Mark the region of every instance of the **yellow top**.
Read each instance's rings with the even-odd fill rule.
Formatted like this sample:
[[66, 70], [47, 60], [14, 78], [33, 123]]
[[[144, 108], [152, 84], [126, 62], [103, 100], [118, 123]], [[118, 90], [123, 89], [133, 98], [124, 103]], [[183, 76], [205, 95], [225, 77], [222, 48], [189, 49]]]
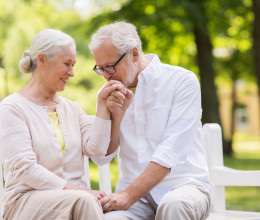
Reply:
[[48, 115], [49, 117], [53, 127], [57, 135], [57, 137], [59, 144], [61, 147], [62, 151], [64, 151], [65, 145], [64, 137], [62, 131], [59, 121], [58, 115], [57, 112], [49, 112]]
[[129, 90], [131, 90], [135, 95], [136, 87], [132, 87], [134, 88], [129, 88]]

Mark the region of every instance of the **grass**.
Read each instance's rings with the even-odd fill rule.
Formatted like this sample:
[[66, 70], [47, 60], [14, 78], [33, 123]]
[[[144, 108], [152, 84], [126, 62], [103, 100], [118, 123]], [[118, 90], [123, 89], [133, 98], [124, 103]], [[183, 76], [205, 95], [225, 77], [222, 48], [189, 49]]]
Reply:
[[[234, 152], [232, 156], [224, 156], [224, 165], [235, 169], [244, 170], [260, 170], [260, 137], [253, 137], [245, 133], [238, 133], [234, 135], [234, 139], [233, 150]], [[227, 209], [233, 210], [237, 210], [250, 211], [260, 212], [260, 187], [226, 187], [226, 203]], [[91, 185], [93, 189], [98, 189], [98, 169], [96, 165], [90, 162], [90, 167]], [[118, 178], [117, 162], [115, 158], [110, 164], [111, 179], [112, 187], [113, 192]]]
[[[235, 169], [244, 170], [260, 170], [260, 136], [251, 136], [246, 133], [237, 133], [234, 135], [234, 139], [233, 152], [234, 150], [233, 156], [224, 156], [224, 165]], [[225, 188], [226, 194], [226, 203], [227, 209], [235, 210], [252, 211], [260, 212], [260, 187], [250, 187], [246, 186], [242, 187], [239, 186], [233, 187], [230, 186]]]

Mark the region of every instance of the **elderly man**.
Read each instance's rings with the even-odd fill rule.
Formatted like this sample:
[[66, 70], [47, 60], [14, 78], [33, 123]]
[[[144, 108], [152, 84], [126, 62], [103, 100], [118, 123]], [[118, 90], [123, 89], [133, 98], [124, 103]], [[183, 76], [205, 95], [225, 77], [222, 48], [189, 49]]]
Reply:
[[134, 25], [127, 22], [118, 22], [101, 27], [92, 37], [89, 48], [94, 55], [96, 64], [93, 70], [108, 81], [113, 80], [120, 81], [126, 88], [130, 89], [135, 93], [133, 98], [122, 95], [121, 99], [114, 97], [112, 92], [110, 98], [124, 107], [124, 101], [131, 99], [129, 107], [117, 111], [121, 118], [114, 121], [114, 131], [111, 138], [111, 142], [106, 156], [94, 161], [100, 164], [107, 163], [118, 153], [119, 161], [119, 181], [116, 188], [116, 192], [109, 195], [101, 200], [106, 219], [134, 219], [139, 220], [144, 219], [171, 220], [206, 219], [210, 211], [211, 195], [212, 188], [208, 174], [205, 156], [202, 146], [201, 129], [202, 125], [200, 120], [202, 115], [200, 85], [194, 73], [182, 68], [161, 63], [157, 55], [153, 54], [143, 55], [141, 41]]

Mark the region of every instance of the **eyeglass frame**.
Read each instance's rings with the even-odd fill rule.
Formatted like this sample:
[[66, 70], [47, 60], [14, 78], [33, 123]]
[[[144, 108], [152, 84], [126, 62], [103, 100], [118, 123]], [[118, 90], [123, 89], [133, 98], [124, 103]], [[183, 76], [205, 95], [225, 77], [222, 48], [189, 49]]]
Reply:
[[[124, 53], [116, 62], [114, 65], [110, 65], [106, 67], [102, 68], [97, 68], [97, 65], [94, 66], [93, 71], [94, 71], [99, 75], [103, 75], [104, 71], [105, 71], [109, 74], [114, 74], [116, 71], [115, 66], [124, 58], [127, 53]], [[112, 72], [106, 69], [107, 68], [109, 67], [110, 68], [112, 67], [114, 70], [114, 72]]]

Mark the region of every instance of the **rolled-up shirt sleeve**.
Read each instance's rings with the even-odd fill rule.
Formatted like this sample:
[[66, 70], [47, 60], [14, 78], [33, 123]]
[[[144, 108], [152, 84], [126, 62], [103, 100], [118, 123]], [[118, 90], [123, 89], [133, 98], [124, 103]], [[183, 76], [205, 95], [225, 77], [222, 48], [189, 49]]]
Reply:
[[174, 98], [166, 128], [165, 129], [162, 141], [159, 144], [157, 148], [153, 154], [151, 160], [159, 164], [168, 168], [171, 168], [171, 172], [174, 172], [174, 169], [178, 163], [185, 159], [190, 152], [195, 140], [194, 136], [195, 136], [200, 123], [201, 116], [202, 112], [201, 107], [201, 99], [200, 86], [198, 80], [194, 74], [188, 74], [183, 78], [178, 87], [175, 91]]
[[7, 105], [1, 105], [0, 110], [0, 151], [1, 155], [4, 159], [4, 167], [6, 175], [6, 181], [10, 180], [9, 175], [13, 176], [22, 183], [27, 185], [35, 189], [63, 189], [67, 181], [63, 179], [39, 164], [38, 165], [38, 160], [32, 146], [32, 142], [29, 129], [25, 118], [21, 112], [17, 111], [14, 107]]

